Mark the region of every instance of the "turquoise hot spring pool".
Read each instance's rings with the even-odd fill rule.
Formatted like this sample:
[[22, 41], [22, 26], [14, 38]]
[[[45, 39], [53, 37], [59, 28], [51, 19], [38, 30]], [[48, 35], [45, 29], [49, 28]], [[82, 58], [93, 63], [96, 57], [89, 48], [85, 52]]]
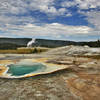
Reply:
[[46, 66], [42, 64], [38, 63], [39, 64], [26, 64], [28, 65], [22, 64], [13, 64], [6, 66], [10, 68], [8, 70], [7, 73], [10, 74], [12, 75], [10, 76], [22, 76], [26, 74], [34, 73], [43, 72], [45, 70]]

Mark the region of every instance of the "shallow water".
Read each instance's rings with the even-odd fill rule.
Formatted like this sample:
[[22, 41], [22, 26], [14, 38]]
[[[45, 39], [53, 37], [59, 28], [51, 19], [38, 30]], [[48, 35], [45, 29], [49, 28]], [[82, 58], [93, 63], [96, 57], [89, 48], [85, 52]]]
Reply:
[[27, 74], [34, 73], [43, 72], [45, 69], [46, 68], [45, 65], [41, 64], [25, 65], [26, 64], [12, 64], [8, 66], [9, 68], [7, 72], [9, 74], [11, 74], [11, 76], [21, 76]]

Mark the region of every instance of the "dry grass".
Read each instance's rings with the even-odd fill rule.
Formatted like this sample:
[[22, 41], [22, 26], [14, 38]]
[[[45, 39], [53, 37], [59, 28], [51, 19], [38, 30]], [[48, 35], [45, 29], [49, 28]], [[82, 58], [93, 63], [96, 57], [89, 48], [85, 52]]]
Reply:
[[0, 54], [26, 54], [39, 53], [47, 51], [49, 48], [46, 48], [39, 47], [35, 48], [19, 48], [16, 50], [0, 50]]

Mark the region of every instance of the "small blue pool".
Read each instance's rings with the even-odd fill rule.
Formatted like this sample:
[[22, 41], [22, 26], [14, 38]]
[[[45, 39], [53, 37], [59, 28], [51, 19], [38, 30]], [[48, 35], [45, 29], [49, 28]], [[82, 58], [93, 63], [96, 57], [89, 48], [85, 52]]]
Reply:
[[43, 72], [45, 70], [46, 66], [42, 64], [38, 63], [40, 64], [32, 64], [34, 65], [30, 64], [27, 65], [23, 64], [14, 64], [8, 65], [9, 68], [7, 72], [9, 74], [11, 74], [11, 76], [22, 76], [26, 74], [34, 73]]

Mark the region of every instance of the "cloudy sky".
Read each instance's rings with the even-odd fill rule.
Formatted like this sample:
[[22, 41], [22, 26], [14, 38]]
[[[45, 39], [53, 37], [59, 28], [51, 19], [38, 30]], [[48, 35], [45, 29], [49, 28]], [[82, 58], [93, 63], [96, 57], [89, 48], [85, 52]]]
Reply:
[[55, 39], [59, 39], [81, 41], [98, 40], [96, 39], [100, 38], [100, 0], [0, 0], [0, 37], [27, 37], [36, 38]]

